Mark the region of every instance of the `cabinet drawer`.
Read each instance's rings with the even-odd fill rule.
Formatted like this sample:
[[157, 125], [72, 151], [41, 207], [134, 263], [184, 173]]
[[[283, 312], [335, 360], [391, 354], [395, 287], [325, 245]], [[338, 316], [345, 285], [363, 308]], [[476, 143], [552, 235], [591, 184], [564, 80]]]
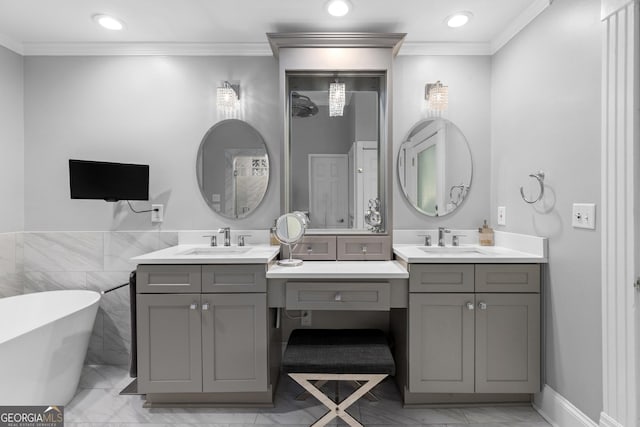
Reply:
[[245, 264], [241, 265], [202, 265], [202, 293], [227, 293], [248, 292], [257, 293], [266, 292], [266, 267], [262, 264]]
[[424, 264], [411, 264], [410, 269], [409, 288], [410, 292], [474, 292], [474, 265], [470, 264], [448, 264], [444, 265]]
[[201, 293], [201, 269], [200, 265], [139, 265], [137, 269], [136, 280], [136, 285], [137, 293]]
[[390, 284], [386, 282], [380, 282], [376, 283], [368, 282], [348, 283], [342, 282], [286, 282], [286, 309], [340, 310], [390, 310]]
[[[306, 236], [294, 247], [293, 254], [294, 258], [306, 260], [336, 260], [336, 236]], [[288, 248], [284, 245], [283, 258], [289, 257]]]
[[337, 236], [337, 260], [387, 260], [391, 259], [391, 245], [389, 236]]
[[478, 264], [475, 269], [475, 288], [476, 292], [501, 292], [514, 293], [521, 292], [536, 293], [540, 292], [540, 268], [538, 264]]

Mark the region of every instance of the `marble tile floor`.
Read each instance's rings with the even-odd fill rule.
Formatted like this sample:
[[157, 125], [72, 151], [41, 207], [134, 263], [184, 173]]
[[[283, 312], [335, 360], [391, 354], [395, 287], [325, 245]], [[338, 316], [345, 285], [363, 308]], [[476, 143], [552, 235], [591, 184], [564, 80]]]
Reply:
[[[126, 368], [106, 365], [85, 365], [76, 396], [65, 408], [65, 427], [113, 427], [208, 426], [212, 427], [281, 426], [293, 427], [308, 426], [326, 412], [323, 406], [311, 398], [305, 401], [297, 401], [293, 398], [302, 390], [299, 386], [286, 376], [282, 377], [277, 391], [275, 408], [142, 408], [143, 398], [139, 396], [122, 396], [118, 393], [131, 381]], [[386, 380], [375, 389], [380, 401], [370, 402], [362, 399], [351, 407], [349, 412], [367, 426], [385, 427], [398, 426], [460, 427], [547, 427], [551, 426], [530, 406], [481, 407], [469, 407], [438, 409], [403, 409], [396, 387], [390, 380]], [[330, 425], [345, 425], [342, 421], [335, 421]], [[347, 394], [349, 389], [341, 392]]]

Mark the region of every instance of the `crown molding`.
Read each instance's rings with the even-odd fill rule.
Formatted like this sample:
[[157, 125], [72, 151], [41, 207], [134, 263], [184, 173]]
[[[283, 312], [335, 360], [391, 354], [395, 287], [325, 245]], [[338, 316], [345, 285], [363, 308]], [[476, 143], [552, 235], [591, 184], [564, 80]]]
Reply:
[[0, 46], [2, 46], [18, 54], [23, 55], [24, 55], [24, 52], [23, 45], [9, 37], [5, 36], [4, 34], [0, 34]]
[[457, 42], [404, 42], [398, 54], [403, 56], [432, 55], [491, 55], [491, 47], [490, 43], [484, 42], [473, 43]]
[[505, 45], [550, 5], [553, 0], [537, 0], [533, 3], [519, 15], [514, 20], [491, 41], [491, 50], [490, 55], [494, 54], [498, 51]]
[[89, 43], [25, 43], [23, 50], [25, 56], [147, 56], [160, 55], [183, 56], [272, 56], [271, 51], [267, 42], [259, 43], [98, 43], [93, 42]]

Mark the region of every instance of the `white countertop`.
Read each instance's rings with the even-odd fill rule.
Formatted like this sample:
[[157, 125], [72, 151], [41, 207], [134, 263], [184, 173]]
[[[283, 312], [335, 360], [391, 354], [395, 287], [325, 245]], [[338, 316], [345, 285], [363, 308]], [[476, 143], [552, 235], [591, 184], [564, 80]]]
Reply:
[[[544, 254], [526, 252], [499, 246], [463, 245], [459, 247], [443, 247], [445, 248], [431, 247], [427, 248], [424, 246], [413, 244], [393, 244], [393, 251], [396, 257], [408, 263], [547, 263], [548, 261]], [[426, 248], [429, 252], [421, 249]]]
[[[222, 246], [212, 247], [205, 245], [190, 245], [184, 244], [167, 248], [131, 258], [131, 260], [139, 264], [264, 264], [268, 263], [276, 257], [280, 250], [280, 246], [262, 245], [249, 245], [241, 247], [234, 245], [227, 247]], [[205, 252], [209, 250], [218, 251], [214, 253], [194, 253], [192, 252], [200, 250]]]
[[275, 264], [268, 270], [266, 275], [267, 279], [405, 279], [409, 277], [408, 271], [399, 263], [395, 261], [304, 261], [301, 266], [294, 267], [282, 266]]

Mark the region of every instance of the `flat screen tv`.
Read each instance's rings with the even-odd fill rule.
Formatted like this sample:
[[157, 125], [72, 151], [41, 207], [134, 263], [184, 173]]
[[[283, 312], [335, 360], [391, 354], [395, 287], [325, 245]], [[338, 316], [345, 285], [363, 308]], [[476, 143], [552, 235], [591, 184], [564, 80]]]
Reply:
[[149, 165], [143, 165], [80, 160], [69, 159], [70, 193], [71, 199], [99, 199], [112, 202], [120, 200], [149, 200]]

